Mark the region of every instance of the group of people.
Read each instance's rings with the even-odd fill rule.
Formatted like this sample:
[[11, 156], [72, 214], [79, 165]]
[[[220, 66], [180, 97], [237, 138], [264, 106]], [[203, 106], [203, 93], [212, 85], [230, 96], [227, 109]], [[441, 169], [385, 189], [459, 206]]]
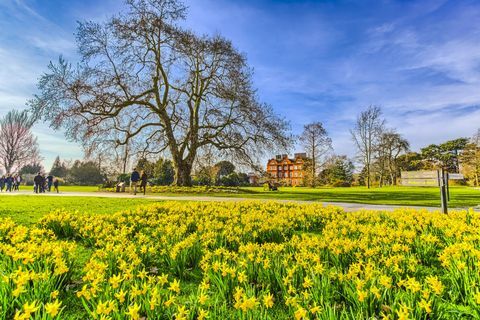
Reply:
[[51, 192], [52, 186], [54, 187], [54, 192], [55, 190], [58, 194], [59, 192], [59, 180], [51, 175], [46, 176], [40, 172], [34, 177], [34, 192], [37, 193], [45, 193], [46, 191]]
[[7, 192], [18, 191], [21, 183], [22, 181], [22, 177], [18, 174], [8, 174], [5, 176], [1, 176], [0, 179], [0, 192], [3, 192], [4, 188], [6, 193]]
[[143, 193], [145, 196], [148, 177], [147, 175], [143, 170], [139, 173], [135, 167], [132, 172], [130, 177], [131, 189], [133, 192], [135, 196], [137, 192], [137, 186], [140, 186], [140, 192], [141, 192], [143, 188]]

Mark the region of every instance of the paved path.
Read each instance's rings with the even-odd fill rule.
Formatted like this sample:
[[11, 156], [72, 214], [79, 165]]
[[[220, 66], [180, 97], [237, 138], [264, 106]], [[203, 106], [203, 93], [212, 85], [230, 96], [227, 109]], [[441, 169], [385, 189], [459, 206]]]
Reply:
[[399, 208], [404, 208], [425, 209], [429, 211], [436, 211], [440, 208], [432, 207], [411, 206], [389, 205], [383, 205], [336, 202], [310, 201], [298, 200], [276, 199], [233, 197], [195, 196], [179, 196], [145, 195], [141, 194], [134, 195], [127, 193], [97, 192], [68, 192], [54, 193], [34, 194], [29, 191], [22, 191], [18, 192], [6, 193], [7, 192], [0, 193], [0, 197], [4, 195], [7, 196], [26, 195], [56, 197], [67, 197], [71, 196], [76, 197], [92, 197], [115, 198], [129, 198], [159, 200], [164, 201], [168, 200], [189, 201], [253, 201], [273, 201], [285, 203], [299, 203], [303, 204], [314, 203], [321, 203], [325, 205], [332, 205], [342, 207], [347, 211], [368, 210], [392, 211]]

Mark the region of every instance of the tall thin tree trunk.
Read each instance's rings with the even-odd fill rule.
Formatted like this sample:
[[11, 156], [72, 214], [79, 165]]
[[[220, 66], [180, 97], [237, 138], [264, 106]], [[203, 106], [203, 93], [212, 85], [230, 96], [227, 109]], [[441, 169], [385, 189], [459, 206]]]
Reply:
[[370, 187], [370, 168], [368, 164], [367, 166], [367, 189], [371, 188]]

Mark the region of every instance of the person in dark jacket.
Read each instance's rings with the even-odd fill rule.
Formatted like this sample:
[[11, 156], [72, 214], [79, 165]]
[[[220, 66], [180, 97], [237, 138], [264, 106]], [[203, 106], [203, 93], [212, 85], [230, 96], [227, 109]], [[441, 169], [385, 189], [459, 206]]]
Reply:
[[134, 194], [135, 195], [136, 195], [138, 183], [140, 180], [140, 175], [136, 169], [137, 168], [134, 168], [131, 174], [130, 181], [131, 186], [131, 190], [133, 190]]
[[48, 192], [51, 192], [51, 189], [53, 182], [54, 177], [50, 174], [49, 174], [46, 179], [47, 179], [47, 186]]
[[143, 192], [144, 196], [146, 193], [146, 189], [148, 177], [146, 173], [142, 170], [141, 173], [140, 178], [141, 180], [140, 189], [141, 192], [143, 188]]
[[54, 178], [53, 181], [54, 190], [58, 193], [59, 193], [59, 182], [58, 178]]
[[6, 191], [11, 192], [12, 190], [13, 182], [13, 178], [10, 174], [8, 175], [7, 176], [5, 181], [6, 187]]
[[6, 177], [2, 176], [0, 178], [0, 192], [3, 192], [3, 190], [5, 186], [5, 178]]
[[44, 180], [40, 172], [34, 177], [34, 191], [35, 193], [39, 193], [42, 192]]

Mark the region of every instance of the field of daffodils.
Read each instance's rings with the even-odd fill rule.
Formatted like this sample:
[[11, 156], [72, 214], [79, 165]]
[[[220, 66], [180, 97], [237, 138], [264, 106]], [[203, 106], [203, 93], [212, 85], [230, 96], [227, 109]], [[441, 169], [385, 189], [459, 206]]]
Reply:
[[34, 226], [19, 225], [8, 219], [0, 220], [0, 319], [309, 319], [480, 319], [480, 215], [471, 211], [452, 212], [448, 215], [407, 209], [390, 212], [361, 211], [348, 214], [339, 208], [312, 204], [305, 205], [268, 202], [164, 202], [114, 214], [94, 215], [57, 211], [46, 216]]

